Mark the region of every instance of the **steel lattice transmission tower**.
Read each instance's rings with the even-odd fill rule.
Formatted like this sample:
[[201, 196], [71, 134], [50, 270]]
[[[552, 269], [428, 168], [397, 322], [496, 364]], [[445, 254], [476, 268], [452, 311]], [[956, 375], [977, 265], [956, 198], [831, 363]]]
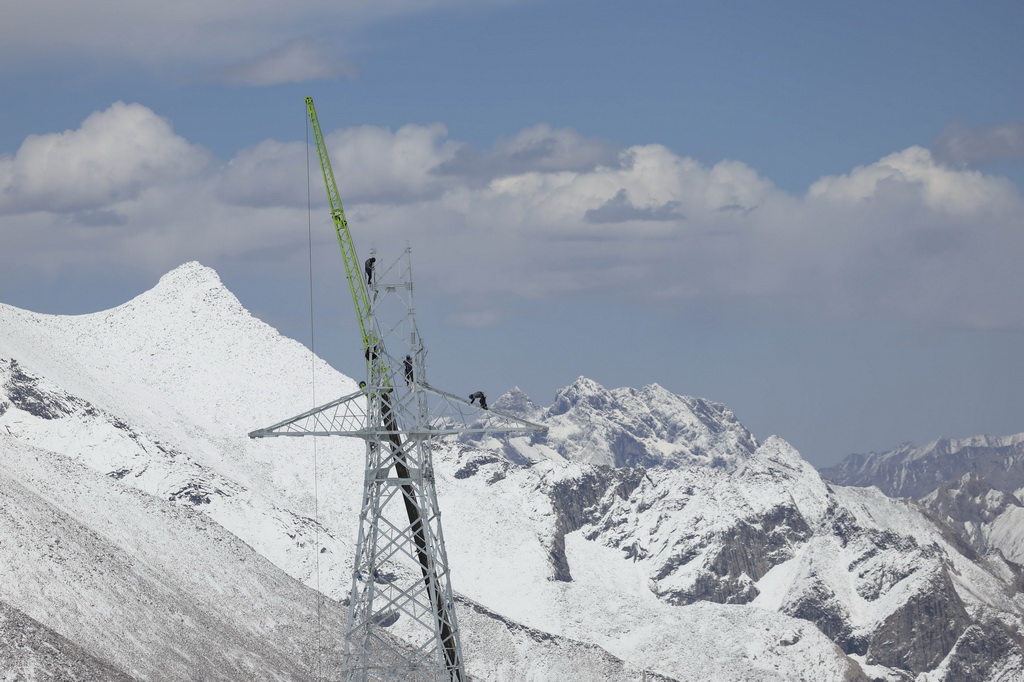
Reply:
[[547, 428], [470, 404], [466, 400], [433, 388], [426, 379], [426, 351], [415, 324], [410, 249], [389, 267], [373, 267], [373, 275], [364, 279], [346, 222], [311, 99], [306, 100], [362, 336], [367, 378], [360, 390], [269, 427], [251, 432], [249, 437], [338, 435], [362, 438], [366, 443], [363, 493], [346, 628], [344, 673], [347, 680], [363, 682], [389, 680], [466, 682], [449, 569], [436, 493], [431, 447], [435, 438], [465, 434], [538, 434]]

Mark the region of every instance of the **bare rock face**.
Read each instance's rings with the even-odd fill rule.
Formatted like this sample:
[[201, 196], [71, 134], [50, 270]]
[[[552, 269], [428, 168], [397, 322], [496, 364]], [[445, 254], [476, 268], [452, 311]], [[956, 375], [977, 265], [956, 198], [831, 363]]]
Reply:
[[12, 406], [40, 419], [50, 420], [63, 418], [84, 407], [89, 407], [85, 401], [70, 395], [66, 392], [46, 385], [40, 378], [24, 371], [16, 359], [8, 359], [0, 358], [0, 416]]
[[[751, 602], [759, 593], [755, 584], [772, 568], [792, 558], [794, 547], [811, 536], [811, 529], [798, 510], [793, 505], [778, 505], [764, 513], [740, 520], [734, 525], [695, 543], [687, 553], [672, 561], [665, 562], [654, 576], [656, 594], [670, 603], [680, 605], [703, 601], [731, 604], [742, 604]], [[692, 558], [704, 553], [703, 570], [689, 589], [661, 589], [660, 583]]]
[[950, 651], [972, 621], [945, 571], [935, 573], [933, 579], [905, 602], [872, 633], [867, 653], [868, 664], [878, 664], [909, 671], [916, 674], [934, 669]]
[[[706, 600], [724, 604], [749, 603], [759, 593], [754, 584], [773, 567], [793, 557], [793, 548], [810, 537], [811, 529], [795, 505], [783, 503], [744, 516], [727, 525], [719, 525], [700, 535], [682, 533], [673, 538], [672, 550], [659, 558], [651, 575], [652, 589], [660, 598], [673, 605], [684, 605]], [[551, 552], [555, 580], [571, 581], [571, 571], [564, 554], [564, 534], [584, 529], [587, 540], [604, 542], [620, 549], [628, 560], [649, 559], [650, 553], [627, 528], [629, 509], [657, 504], [656, 500], [645, 502], [633, 496], [641, 485], [657, 486], [644, 468], [587, 467], [579, 477], [559, 481], [547, 491], [557, 516], [555, 540]], [[695, 579], [683, 587], [676, 578], [678, 572], [692, 573]]]
[[[878, 492], [828, 487], [784, 442], [769, 441], [735, 471], [696, 466], [685, 468], [584, 466], [540, 489], [549, 497], [558, 530], [551, 553], [554, 578], [572, 582], [574, 569], [564, 552], [565, 535], [579, 530], [587, 540], [621, 550], [623, 559], [647, 566], [650, 592], [666, 603], [681, 607], [707, 603], [772, 605], [783, 614], [811, 622], [847, 655], [863, 656], [868, 664], [888, 668], [891, 679], [912, 679], [922, 673], [942, 675], [942, 663], [967, 671], [1016, 665], [1007, 645], [980, 646], [969, 630], [1005, 598], [1015, 600], [1014, 564], [1007, 562], [991, 566], [932, 515], [913, 501], [887, 499]], [[975, 570], [1002, 575], [1004, 592], [968, 609], [962, 596], [965, 565]], [[1008, 614], [1017, 610], [1007, 601]]]
[[973, 624], [968, 627], [957, 641], [949, 656], [941, 682], [958, 682], [964, 680], [978, 680], [1001, 679], [1003, 673], [1007, 672], [1007, 661], [1020, 660], [1024, 654], [1024, 637], [1007, 629], [1005, 625], [997, 620], [983, 624]]
[[854, 633], [848, 608], [827, 583], [819, 578], [814, 577], [794, 593], [784, 606], [783, 613], [812, 622], [847, 654], [865, 655], [867, 648], [866, 636]]
[[617, 501], [627, 500], [640, 483], [646, 472], [639, 469], [614, 469], [605, 466], [586, 469], [581, 477], [555, 483], [548, 492], [552, 506], [556, 513], [555, 535], [550, 553], [554, 579], [567, 582], [572, 580], [571, 571], [565, 553], [564, 537], [568, 533], [574, 532], [588, 524], [600, 521]]
[[[924, 498], [925, 505], [938, 516], [958, 524], [971, 524], [975, 526], [992, 522], [1012, 507], [1020, 508], [1024, 506], [1018, 498], [1012, 494], [998, 489], [972, 472], [952, 481], [944, 483], [931, 494]], [[984, 546], [975, 548], [984, 551]]]

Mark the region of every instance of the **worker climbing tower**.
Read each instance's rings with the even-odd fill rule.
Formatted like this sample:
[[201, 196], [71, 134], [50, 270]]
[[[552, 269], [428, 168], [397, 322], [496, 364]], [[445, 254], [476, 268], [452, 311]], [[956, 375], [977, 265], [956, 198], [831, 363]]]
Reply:
[[345, 634], [344, 679], [359, 682], [394, 680], [422, 682], [466, 682], [461, 644], [436, 493], [431, 447], [435, 439], [470, 434], [538, 434], [547, 428], [470, 404], [466, 400], [435, 388], [427, 381], [426, 350], [415, 324], [410, 251], [408, 247], [394, 263], [382, 266], [375, 252], [362, 269], [351, 238], [311, 98], [305, 98], [361, 334], [367, 376], [358, 391], [271, 426], [251, 432], [250, 437], [341, 435], [365, 440], [364, 483]]

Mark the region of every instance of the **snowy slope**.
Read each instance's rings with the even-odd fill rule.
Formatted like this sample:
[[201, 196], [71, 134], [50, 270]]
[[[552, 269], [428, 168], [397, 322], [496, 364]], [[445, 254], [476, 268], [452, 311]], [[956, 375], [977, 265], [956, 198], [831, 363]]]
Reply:
[[31, 680], [35, 682], [46, 682], [68, 680], [79, 682], [130, 682], [135, 679], [108, 663], [100, 660], [66, 638], [14, 608], [0, 601], [0, 674], [4, 680]]
[[[360, 482], [361, 446], [345, 441], [249, 440], [246, 432], [308, 408], [311, 358], [307, 350], [249, 316], [211, 270], [193, 263], [168, 274], [153, 290], [114, 310], [76, 317], [46, 316], [0, 305], [0, 434], [5, 435], [4, 450], [15, 462], [24, 447], [71, 466], [76, 460], [94, 470], [107, 485], [144, 492], [163, 507], [195, 510], [229, 531], [293, 576], [337, 598], [346, 593]], [[478, 605], [466, 619], [467, 663], [495, 675], [484, 679], [516, 679], [546, 654], [555, 659], [571, 650], [578, 653], [539, 665], [551, 679], [564, 679], [571, 669], [602, 671], [607, 679], [618, 679], [629, 665], [590, 643], [573, 641], [520, 627]], [[43, 623], [70, 626], [75, 642], [91, 651], [98, 646], [91, 627], [121, 608], [113, 600], [72, 613], [48, 610], [33, 614]], [[316, 380], [325, 398], [353, 390], [355, 383], [316, 360]], [[120, 654], [147, 652], [160, 638], [114, 642], [108, 645]], [[74, 585], [75, 581], [46, 575], [28, 583], [19, 599], [35, 600], [49, 578]], [[71, 564], [85, 566], [100, 562], [103, 544], [77, 551]], [[173, 675], [166, 666], [159, 675], [150, 669], [138, 673], [147, 679], [192, 679], [184, 669]], [[71, 526], [81, 522], [82, 509], [68, 509], [64, 499], [53, 512], [64, 515]], [[16, 557], [23, 565], [46, 564], [46, 556]], [[115, 584], [108, 591], [131, 599], [134, 593]], [[127, 562], [117, 574], [140, 572], [143, 568]], [[324, 635], [337, 640], [337, 626], [324, 627]], [[45, 531], [38, 530], [21, 543], [26, 546]], [[163, 559], [173, 561], [182, 551], [174, 550]], [[314, 462], [320, 487], [314, 491]], [[128, 530], [131, 537], [150, 535]], [[484, 641], [474, 633], [489, 633]], [[311, 518], [318, 507], [318, 523]]]
[[940, 519], [956, 530], [972, 548], [981, 554], [997, 551], [1009, 560], [1024, 566], [1024, 433], [1002, 437], [982, 436], [960, 439], [939, 439], [919, 448], [909, 443], [881, 454], [851, 455], [838, 465], [822, 472], [828, 478], [847, 485], [874, 485], [892, 496], [908, 496], [919, 500]]
[[542, 462], [528, 468], [453, 442], [437, 451], [438, 489], [445, 515], [445, 528], [453, 580], [459, 591], [524, 625], [571, 638], [594, 642], [614, 655], [674, 678], [715, 680], [860, 679], [859, 668], [813, 626], [778, 613], [699, 601], [682, 608], [654, 594], [647, 563], [630, 560], [623, 552], [592, 541], [582, 530], [567, 525], [565, 488], [603, 490], [603, 485], [619, 486], [614, 474], [583, 465]]
[[[549, 423], [548, 437], [442, 441], [435, 449], [435, 468], [453, 581], [464, 606], [460, 611], [467, 665], [477, 680], [565, 680], [575, 669], [595, 680], [637, 679], [644, 668], [667, 679], [710, 680], [865, 679], [864, 674], [893, 680], [920, 674], [935, 682], [969, 668], [983, 681], [1023, 670], [1007, 645], [980, 655], [973, 639], [979, 627], [1015, 644], [1021, 630], [1020, 572], [1011, 564], [977, 556], [912, 504], [890, 500], [876, 490], [860, 491], [830, 486], [784, 441], [774, 437], [759, 446], [725, 406], [671, 394], [659, 387], [608, 390], [583, 377], [559, 392], [554, 405], [541, 409], [519, 390], [500, 398], [494, 406]], [[346, 592], [361, 482], [362, 445], [338, 438], [248, 440], [245, 434], [311, 407], [311, 372], [315, 371], [319, 403], [352, 391], [355, 384], [248, 314], [208, 268], [189, 263], [164, 277], [156, 288], [113, 310], [76, 317], [44, 316], [0, 305], [0, 432], [10, 443], [91, 468], [106, 483], [226, 529], [290, 575], [337, 598]], [[77, 523], [88, 512], [63, 500], [56, 506]]]
[[[290, 551], [320, 543], [334, 556], [351, 557], [350, 533], [335, 534], [310, 522], [316, 503], [312, 491], [314, 461], [359, 464], [363, 453], [358, 443], [338, 439], [316, 443], [253, 441], [244, 436], [255, 427], [268, 424], [312, 407], [312, 374], [327, 397], [353, 391], [355, 384], [318, 360], [314, 367], [308, 350], [251, 317], [209, 269], [191, 262], [170, 273], [152, 290], [113, 310], [78, 316], [47, 316], [0, 305], [0, 384], [7, 385], [7, 407], [0, 406], [0, 431], [17, 436], [20, 440], [79, 459], [99, 471], [120, 476], [124, 482], [161, 498], [201, 504], [226, 528], [309, 584], [315, 583], [313, 553]], [[337, 466], [321, 471], [331, 487], [347, 491], [337, 502], [357, 499], [359, 481]], [[327, 593], [337, 597], [347, 590], [347, 571], [335, 561], [327, 564], [335, 569], [319, 578]], [[325, 517], [353, 512], [333, 505], [325, 508]]]
[[141, 679], [268, 680], [305, 678], [316, 659], [318, 607], [322, 622], [339, 624], [343, 609], [296, 582], [206, 516], [135, 491], [59, 455], [27, 445], [2, 434], [0, 440], [0, 517], [2, 601], [112, 668]]

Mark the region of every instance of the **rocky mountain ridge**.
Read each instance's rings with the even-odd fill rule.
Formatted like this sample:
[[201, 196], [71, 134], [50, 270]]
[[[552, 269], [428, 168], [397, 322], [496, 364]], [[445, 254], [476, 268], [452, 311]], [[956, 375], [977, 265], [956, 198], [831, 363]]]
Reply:
[[674, 468], [692, 464], [733, 469], [751, 455], [757, 446], [757, 441], [726, 406], [699, 398], [675, 395], [655, 383], [640, 389], [628, 388], [607, 389], [585, 377], [580, 378], [557, 392], [554, 403], [546, 408], [540, 408], [518, 388], [514, 388], [499, 399], [494, 408], [548, 426], [549, 434], [531, 439], [530, 448], [512, 449], [505, 453], [515, 460], [517, 455], [531, 462], [540, 454], [562, 460], [617, 467], [655, 467]]
[[1024, 433], [1005, 436], [978, 436], [961, 439], [939, 439], [919, 448], [909, 443], [881, 454], [851, 455], [834, 467], [821, 470], [824, 477], [845, 485], [875, 486], [890, 495], [917, 499], [939, 519], [957, 531], [968, 545], [981, 555], [997, 551], [1006, 559], [1024, 566]]
[[[476, 680], [561, 680], [585, 670], [588, 679], [715, 680], [957, 680], [966, 671], [979, 680], [1011, 680], [1023, 674], [1020, 646], [1024, 608], [1019, 567], [998, 555], [983, 555], [921, 505], [867, 490], [830, 485], [780, 437], [758, 444], [725, 406], [672, 394], [659, 387], [608, 390], [582, 377], [542, 409], [518, 390], [495, 401], [493, 408], [548, 421], [548, 437], [441, 441], [434, 448], [437, 482], [469, 674]], [[290, 594], [322, 592], [335, 608], [347, 591], [360, 493], [361, 444], [341, 439], [247, 439], [246, 432], [317, 404], [308, 380], [311, 363], [322, 399], [351, 392], [355, 384], [248, 314], [208, 268], [189, 263], [164, 277], [155, 289], [114, 310], [77, 317], [45, 316], [0, 306], [0, 472], [51, 505], [7, 528], [25, 548], [48, 544], [45, 517], [58, 512], [90, 533], [116, 540], [117, 551], [165, 569], [182, 553], [157, 540], [165, 533], [187, 539], [205, 555], [208, 535], [236, 549], [228, 557], [212, 549], [196, 575], [222, 575], [205, 586], [226, 634], [248, 622], [266, 623], [266, 630], [237, 637], [237, 678], [283, 643], [262, 647], [259, 637], [274, 637], [278, 601]], [[141, 655], [174, 661], [174, 651], [195, 649], [200, 628], [187, 627], [147, 641], [122, 640], [106, 648], [82, 634], [87, 627], [116, 627], [117, 594], [138, 595], [132, 611], [144, 623], [165, 579], [113, 591], [101, 579], [65, 581], [90, 597], [59, 613], [44, 609], [38, 597], [60, 566], [102, 566], [103, 543], [60, 564], [51, 552], [12, 553], [16, 590], [0, 593], [0, 601], [55, 631], [90, 655], [140, 679], [189, 679], [186, 672], [162, 676], [130, 662]], [[248, 611], [216, 595], [258, 562], [265, 573]], [[103, 509], [126, 500], [149, 511], [103, 519]], [[91, 472], [92, 493], [72, 494], [73, 469]], [[311, 633], [309, 606], [292, 611], [295, 632]], [[47, 462], [55, 473], [42, 477], [20, 468], [27, 461]], [[126, 561], [117, 573], [123, 581], [149, 570]], [[311, 680], [306, 643], [305, 669], [285, 676]], [[163, 612], [189, 614], [191, 607], [164, 605]], [[135, 545], [137, 537], [151, 538], [156, 548]]]
[[1000, 491], [1017, 494], [1024, 489], [1024, 433], [1005, 436], [984, 435], [958, 439], [941, 438], [920, 447], [907, 443], [884, 453], [851, 454], [836, 465], [821, 470], [823, 476], [841, 485], [876, 486], [890, 496], [920, 499], [943, 485], [971, 472]]

